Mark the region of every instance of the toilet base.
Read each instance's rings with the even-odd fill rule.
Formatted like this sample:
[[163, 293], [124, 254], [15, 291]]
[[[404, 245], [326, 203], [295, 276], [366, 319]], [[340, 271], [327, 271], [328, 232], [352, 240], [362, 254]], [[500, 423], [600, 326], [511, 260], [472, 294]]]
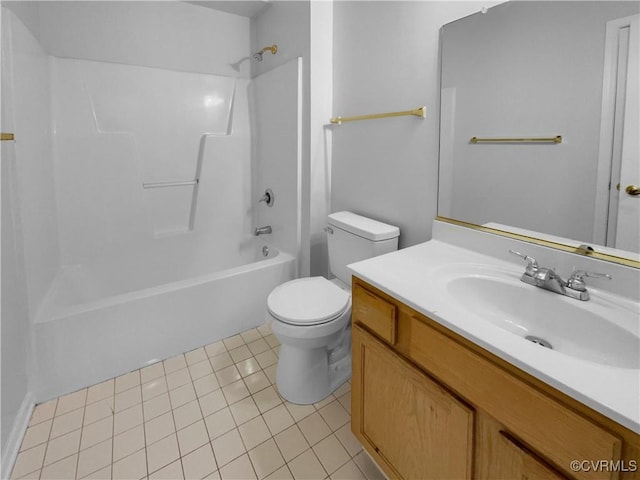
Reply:
[[[342, 355], [330, 364], [328, 348], [308, 349], [301, 349], [288, 345], [282, 344], [280, 348], [279, 360], [276, 372], [276, 386], [281, 396], [291, 403], [300, 404], [311, 404], [319, 402], [328, 396], [351, 377], [351, 354]], [[343, 348], [349, 349], [350, 345], [343, 344]]]

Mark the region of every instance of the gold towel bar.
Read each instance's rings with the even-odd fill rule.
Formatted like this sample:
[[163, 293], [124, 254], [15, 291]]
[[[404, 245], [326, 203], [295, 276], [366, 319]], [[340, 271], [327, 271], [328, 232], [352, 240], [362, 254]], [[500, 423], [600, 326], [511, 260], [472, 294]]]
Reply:
[[364, 115], [345, 117], [338, 116], [330, 119], [330, 123], [339, 125], [345, 122], [364, 120], [384, 118], [402, 116], [416, 116], [422, 118], [426, 118], [426, 107], [422, 106], [415, 109], [404, 111], [384, 113]]
[[547, 137], [525, 138], [479, 138], [474, 136], [470, 139], [470, 143], [480, 143], [484, 142], [493, 143], [556, 143], [562, 143], [562, 137], [563, 136], [559, 135], [554, 137]]
[[13, 133], [0, 133], [0, 141], [11, 141], [15, 140], [15, 137]]

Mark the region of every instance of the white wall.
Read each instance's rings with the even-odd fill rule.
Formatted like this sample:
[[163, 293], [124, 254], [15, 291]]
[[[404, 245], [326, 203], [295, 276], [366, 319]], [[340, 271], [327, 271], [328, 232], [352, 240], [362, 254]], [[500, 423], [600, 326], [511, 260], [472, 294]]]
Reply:
[[345, 116], [413, 109], [424, 104], [427, 108], [426, 120], [407, 117], [355, 122], [333, 127], [332, 180], [331, 202], [333, 211], [349, 210], [401, 227], [400, 248], [428, 240], [431, 235], [431, 221], [435, 217], [438, 167], [439, 79], [439, 29], [443, 24], [480, 10], [488, 2], [381, 2], [337, 1], [334, 6], [334, 97], [333, 114]]
[[45, 295], [59, 265], [58, 232], [51, 140], [48, 57], [35, 36], [12, 14], [8, 12], [9, 26], [7, 33], [11, 48], [11, 76], [16, 138], [15, 151], [17, 159], [16, 166], [16, 179], [21, 211], [20, 225], [23, 231], [25, 261], [30, 315], [34, 314]]
[[[163, 237], [183, 234], [185, 246], [194, 258], [203, 251], [192, 248], [197, 236], [210, 235], [209, 245], [219, 245], [215, 238], [224, 225], [226, 237], [238, 242], [249, 229], [246, 224], [248, 196], [243, 184], [249, 181], [249, 128], [247, 106], [246, 80], [207, 74], [197, 74], [156, 68], [52, 57], [53, 113], [56, 125], [54, 146], [59, 215], [60, 244], [62, 263], [66, 265], [90, 263], [100, 260], [137, 256], [168, 240]], [[233, 157], [235, 168], [222, 176], [223, 166], [232, 153], [221, 145], [234, 141], [246, 143], [246, 148]], [[198, 214], [198, 209], [216, 202], [216, 198], [225, 198], [225, 208], [208, 217]], [[142, 186], [156, 183], [193, 181], [197, 175], [200, 180], [199, 186], [190, 185], [148, 188]], [[234, 108], [234, 129], [229, 126], [232, 104]], [[224, 186], [218, 183], [221, 176], [225, 177]], [[197, 216], [191, 223], [193, 208]]]
[[310, 272], [310, 212], [311, 208], [310, 187], [310, 92], [310, 37], [309, 33], [310, 15], [310, 4], [308, 0], [298, 1], [274, 1], [262, 12], [251, 21], [251, 42], [252, 52], [273, 44], [279, 45], [277, 55], [265, 54], [263, 62], [252, 61], [252, 76], [261, 74], [298, 57], [302, 57], [302, 118], [301, 147], [302, 151], [300, 176], [301, 180], [301, 230], [299, 271], [302, 276], [308, 276]]
[[[30, 400], [29, 387], [31, 366], [29, 343], [30, 329], [25, 264], [24, 259], [23, 228], [20, 221], [19, 189], [17, 180], [16, 143], [3, 141], [0, 146], [1, 168], [0, 172], [1, 237], [1, 254], [0, 258], [1, 274], [0, 308], [1, 370], [0, 402], [1, 414], [0, 450], [2, 469], [0, 477], [8, 478], [10, 468], [17, 452], [30, 410]], [[10, 49], [2, 48], [1, 82], [2, 116], [0, 120], [0, 130], [4, 132], [25, 133], [25, 130], [18, 130], [14, 114], [12, 73], [14, 66]], [[12, 42], [11, 33], [15, 18], [7, 9], [2, 8], [0, 13], [2, 24], [2, 43], [6, 45]], [[18, 48], [24, 48], [20, 40], [25, 40], [18, 34], [18, 38], [14, 38]], [[27, 159], [34, 162], [39, 159]]]
[[[62, 264], [89, 263], [166, 248], [175, 234], [188, 232], [192, 223], [193, 231], [183, 238], [181, 251], [189, 251], [193, 257], [206, 253], [221, 230], [237, 244], [243, 236], [250, 234], [249, 190], [250, 164], [247, 82], [249, 71], [249, 19], [182, 2], [39, 2], [39, 22], [42, 41], [51, 55], [53, 114], [56, 131], [54, 147]], [[200, 160], [202, 167], [197, 195], [193, 186], [143, 189], [145, 183], [193, 180]], [[195, 218], [192, 222], [192, 200], [195, 195]]]
[[51, 55], [188, 71], [234, 76], [249, 76], [249, 66], [247, 55], [249, 48], [249, 19], [247, 18], [177, 1], [92, 1], [72, 2], [44, 1], [39, 3], [42, 41]]
[[[301, 70], [301, 59], [293, 59], [288, 62], [258, 76], [253, 79], [250, 89], [253, 101], [252, 126], [254, 140], [253, 144], [259, 146], [254, 156], [253, 205], [255, 228], [268, 225], [272, 227], [272, 234], [263, 237], [279, 248], [295, 256], [300, 256], [300, 200], [301, 140], [300, 136], [301, 106], [300, 88]], [[264, 203], [257, 203], [267, 188], [271, 188], [276, 198], [271, 208]]]
[[309, 195], [310, 209], [309, 231], [310, 237], [310, 274], [327, 276], [329, 272], [327, 244], [327, 236], [324, 230], [327, 222], [327, 216], [331, 211], [330, 199], [331, 193], [331, 170], [332, 130], [328, 126], [328, 120], [332, 116], [333, 100], [333, 0], [311, 1], [310, 22], [311, 49], [310, 56], [310, 93], [310, 191]]

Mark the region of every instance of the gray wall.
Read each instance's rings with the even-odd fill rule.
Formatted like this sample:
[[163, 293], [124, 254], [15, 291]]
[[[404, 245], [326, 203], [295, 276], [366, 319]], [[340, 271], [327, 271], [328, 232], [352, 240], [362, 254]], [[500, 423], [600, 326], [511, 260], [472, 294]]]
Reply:
[[423, 120], [413, 117], [405, 117], [355, 122], [333, 127], [332, 180], [331, 211], [349, 210], [399, 226], [401, 231], [400, 246], [405, 247], [428, 240], [431, 236], [431, 223], [436, 214], [438, 161], [439, 87], [438, 56], [440, 27], [444, 24], [480, 10], [482, 6], [497, 2], [425, 2], [399, 1], [377, 2], [339, 1], [334, 4], [334, 114], [345, 116], [411, 109], [423, 105], [427, 106], [427, 117]]

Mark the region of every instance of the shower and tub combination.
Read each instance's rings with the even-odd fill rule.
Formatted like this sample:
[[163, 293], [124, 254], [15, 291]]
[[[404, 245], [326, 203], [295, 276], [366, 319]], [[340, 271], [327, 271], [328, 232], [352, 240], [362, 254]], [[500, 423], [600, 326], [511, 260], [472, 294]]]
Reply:
[[[299, 189], [300, 59], [294, 59], [251, 79], [248, 70], [238, 73], [221, 60], [207, 71], [198, 60], [206, 54], [189, 52], [193, 65], [155, 58], [145, 65], [107, 36], [109, 22], [145, 16], [149, 7], [159, 16], [173, 19], [182, 15], [185, 25], [202, 25], [203, 16], [248, 39], [248, 20], [181, 2], [154, 2], [148, 7], [141, 2], [42, 2], [39, 6], [40, 30], [3, 6], [3, 81], [12, 86], [2, 97], [14, 111], [16, 141], [12, 158], [16, 203], [21, 207], [11, 214], [21, 225], [35, 367], [35, 401], [42, 401], [263, 324], [267, 294], [276, 286], [296, 276], [300, 220]], [[261, 62], [265, 53], [277, 54], [276, 44], [258, 51], [252, 58]], [[162, 22], [144, 26], [151, 38]], [[260, 202], [267, 187], [273, 198]], [[284, 112], [288, 115], [285, 121], [271, 121]], [[93, 22], [103, 22], [102, 28], [90, 28]], [[79, 37], [71, 44], [68, 35]], [[274, 207], [273, 191], [279, 195]]]

